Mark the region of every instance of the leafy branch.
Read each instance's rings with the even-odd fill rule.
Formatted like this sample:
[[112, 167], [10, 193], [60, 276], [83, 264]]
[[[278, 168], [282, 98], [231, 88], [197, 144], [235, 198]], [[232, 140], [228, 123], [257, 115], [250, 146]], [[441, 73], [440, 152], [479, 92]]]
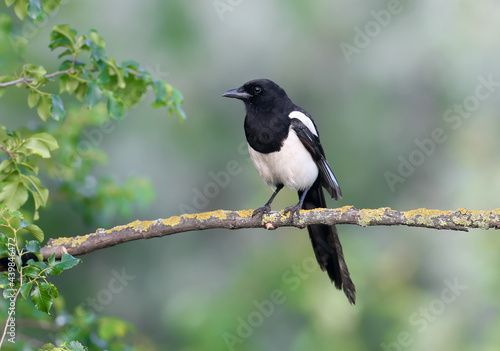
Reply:
[[[28, 84], [33, 82], [36, 78], [31, 78], [23, 77], [15, 80], [2, 83], [0, 83], [0, 88], [4, 88], [10, 86], [22, 83]], [[44, 75], [45, 79], [49, 80], [59, 75], [66, 75], [72, 72], [73, 68], [69, 68], [69, 69], [62, 71], [58, 71], [48, 74]]]
[[[38, 66], [31, 64], [24, 64], [22, 71], [18, 77], [0, 76], [0, 97], [6, 87], [24, 85], [30, 89], [28, 96], [28, 105], [31, 109], [37, 105], [37, 113], [44, 122], [50, 117], [59, 121], [65, 117], [66, 111], [60, 95], [65, 92], [70, 95], [75, 95], [79, 101], [84, 101], [91, 110], [101, 101], [105, 101], [108, 114], [114, 118], [122, 117], [125, 109], [129, 109], [138, 103], [146, 92], [148, 87], [152, 88], [155, 94], [155, 100], [152, 107], [166, 107], [169, 115], [176, 113], [180, 118], [185, 118], [185, 114], [181, 107], [183, 98], [179, 91], [161, 79], [154, 79], [152, 75], [133, 60], [125, 60], [121, 65], [117, 64], [115, 59], [108, 57], [105, 49], [106, 43], [97, 31], [91, 29], [87, 35], [79, 35], [68, 24], [54, 26], [50, 35], [51, 40], [49, 46], [50, 50], [62, 50], [58, 57], [66, 58], [60, 65], [58, 71], [49, 74], [43, 66]], [[59, 94], [49, 93], [41, 89], [46, 83], [51, 81], [59, 76]], [[85, 52], [88, 56], [82, 58]]]
[[295, 227], [302, 228], [314, 224], [353, 224], [361, 226], [389, 226], [402, 225], [412, 227], [419, 227], [465, 231], [469, 228], [494, 229], [500, 229], [500, 209], [489, 211], [476, 211], [464, 209], [459, 209], [455, 211], [446, 211], [422, 209], [407, 211], [396, 211], [389, 208], [369, 209], [357, 209], [351, 206], [345, 206], [337, 209], [320, 209], [301, 211], [299, 221], [292, 221], [281, 212], [273, 212], [261, 220], [257, 217], [252, 217], [252, 210], [236, 211], [226, 211], [222, 210], [195, 214], [189, 214], [151, 221], [135, 221], [128, 224], [115, 227], [108, 230], [100, 229], [93, 233], [81, 236], [50, 239], [47, 245], [41, 248], [40, 252], [45, 259], [53, 255], [59, 257], [65, 252], [75, 256], [87, 254], [96, 250], [109, 247], [130, 241], [165, 236], [184, 232], [211, 229], [226, 229], [263, 228], [271, 230], [281, 227]]
[[[85, 34], [79, 34], [67, 24], [53, 26], [48, 47], [58, 53], [58, 59], [63, 59], [54, 68], [48, 69], [36, 63], [25, 62], [23, 54], [29, 40], [16, 32], [13, 18], [5, 13], [0, 13], [0, 45], [2, 49], [0, 61], [7, 63], [0, 75], [0, 96], [13, 87], [26, 95], [28, 108], [34, 109], [43, 122], [12, 130], [0, 124], [0, 271], [0, 287], [8, 304], [0, 304], [1, 313], [7, 317], [0, 343], [0, 349], [5, 341], [9, 319], [17, 317], [9, 307], [26, 300], [32, 300], [31, 311], [63, 313], [62, 301], [54, 284], [49, 281], [49, 276], [59, 274], [81, 262], [63, 249], [56, 255], [44, 257], [40, 254], [40, 244], [44, 239], [44, 232], [32, 222], [39, 219], [39, 209], [46, 206], [49, 200], [49, 190], [45, 183], [52, 184], [51, 197], [72, 205], [86, 221], [107, 220], [117, 215], [128, 216], [134, 203], [145, 206], [154, 196], [150, 180], [130, 176], [122, 186], [109, 177], [93, 177], [91, 173], [96, 164], [106, 162], [106, 154], [98, 148], [104, 137], [115, 128], [114, 123], [140, 102], [150, 89], [154, 95], [153, 108], [166, 108], [168, 117], [174, 114], [186, 118], [181, 106], [183, 98], [179, 91], [165, 81], [154, 76], [133, 60], [126, 60], [121, 63], [106, 54], [106, 43], [97, 31], [92, 29]], [[83, 350], [87, 348], [73, 339], [78, 338], [92, 345], [91, 334], [97, 331], [99, 346], [114, 349], [121, 349], [125, 335], [135, 329], [120, 319], [108, 317], [98, 318], [80, 306], [70, 318], [65, 311], [65, 324], [58, 332], [59, 348], [49, 343], [43, 346], [43, 350]], [[36, 23], [41, 21], [61, 4], [61, 0], [4, 0], [20, 20], [31, 19]], [[25, 336], [18, 346], [22, 348], [41, 341]], [[29, 233], [37, 239], [22, 243], [22, 238]], [[46, 318], [34, 312], [30, 317], [39, 320]], [[65, 95], [77, 98], [67, 103]], [[75, 329], [82, 330], [77, 335]]]

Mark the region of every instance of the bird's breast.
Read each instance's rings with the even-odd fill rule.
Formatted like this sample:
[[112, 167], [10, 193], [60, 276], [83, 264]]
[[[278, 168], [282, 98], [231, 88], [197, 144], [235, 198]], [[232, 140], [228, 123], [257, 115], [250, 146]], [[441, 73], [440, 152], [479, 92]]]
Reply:
[[248, 143], [249, 152], [254, 165], [262, 178], [268, 185], [273, 186], [280, 184], [297, 191], [307, 189], [314, 183], [318, 176], [318, 168], [311, 156], [293, 130], [290, 130], [288, 136], [283, 142], [281, 148], [277, 151], [269, 153], [262, 153], [257, 151]]

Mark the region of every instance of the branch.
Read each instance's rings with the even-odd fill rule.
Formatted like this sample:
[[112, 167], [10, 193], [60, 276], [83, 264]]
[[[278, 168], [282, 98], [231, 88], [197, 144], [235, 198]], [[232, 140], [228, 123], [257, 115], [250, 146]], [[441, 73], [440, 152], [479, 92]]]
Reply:
[[94, 251], [130, 241], [165, 236], [184, 232], [211, 229], [231, 229], [258, 228], [275, 229], [281, 227], [294, 226], [300, 228], [313, 224], [353, 224], [361, 226], [386, 226], [403, 225], [407, 226], [466, 231], [470, 228], [493, 229], [500, 229], [500, 209], [489, 211], [474, 211], [461, 208], [455, 211], [446, 211], [422, 209], [401, 212], [386, 208], [360, 210], [350, 206], [334, 209], [326, 209], [304, 210], [300, 212], [300, 220], [291, 222], [288, 216], [284, 216], [282, 212], [272, 212], [261, 221], [258, 217], [252, 217], [253, 210], [235, 211], [227, 211], [221, 210], [196, 214], [189, 214], [151, 221], [135, 221], [131, 223], [109, 229], [98, 229], [95, 233], [73, 237], [52, 239], [40, 250], [45, 260], [55, 252], [57, 258], [61, 257], [64, 251], [74, 256], [87, 254]]
[[7, 153], [12, 160], [14, 159], [15, 155], [14, 155], [7, 149], [2, 145], [0, 143], [0, 149]]
[[[29, 78], [23, 77], [12, 81], [0, 83], [0, 88], [2, 88], [14, 85], [21, 83], [29, 84], [29, 83], [33, 82], [34, 78]], [[69, 74], [73, 69], [73, 67], [70, 68], [62, 71], [58, 71], [45, 75], [45, 78], [49, 79], [55, 77], [59, 75]]]

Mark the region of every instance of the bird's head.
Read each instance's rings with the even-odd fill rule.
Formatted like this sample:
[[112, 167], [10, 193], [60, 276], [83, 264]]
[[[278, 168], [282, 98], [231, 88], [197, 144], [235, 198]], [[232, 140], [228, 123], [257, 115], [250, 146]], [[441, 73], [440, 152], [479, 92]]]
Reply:
[[223, 97], [235, 98], [243, 101], [247, 107], [256, 107], [262, 109], [271, 108], [275, 108], [278, 102], [282, 104], [290, 101], [286, 93], [279, 85], [268, 79], [255, 79], [247, 82], [240, 87], [235, 89], [231, 89], [222, 94]]

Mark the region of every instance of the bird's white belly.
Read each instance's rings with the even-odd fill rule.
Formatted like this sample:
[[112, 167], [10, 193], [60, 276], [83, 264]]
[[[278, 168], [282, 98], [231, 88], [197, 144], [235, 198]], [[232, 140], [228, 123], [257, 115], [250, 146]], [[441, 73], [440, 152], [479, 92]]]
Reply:
[[304, 190], [310, 187], [314, 183], [318, 176], [318, 168], [311, 156], [297, 136], [294, 131], [291, 130], [280, 151], [267, 154], [263, 154], [256, 151], [248, 144], [249, 152], [254, 165], [262, 178], [268, 185], [273, 186], [278, 184], [282, 184], [294, 190]]

